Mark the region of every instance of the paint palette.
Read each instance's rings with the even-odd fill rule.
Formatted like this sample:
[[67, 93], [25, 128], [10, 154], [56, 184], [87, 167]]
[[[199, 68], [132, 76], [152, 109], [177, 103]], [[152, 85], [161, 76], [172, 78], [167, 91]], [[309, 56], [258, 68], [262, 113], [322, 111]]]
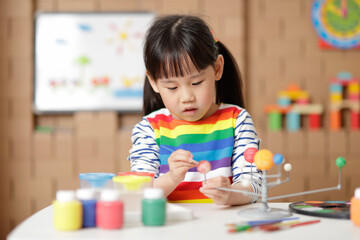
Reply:
[[342, 201], [301, 201], [303, 202], [299, 202], [291, 203], [289, 206], [290, 210], [295, 213], [307, 215], [320, 217], [331, 218], [350, 219], [350, 202]]

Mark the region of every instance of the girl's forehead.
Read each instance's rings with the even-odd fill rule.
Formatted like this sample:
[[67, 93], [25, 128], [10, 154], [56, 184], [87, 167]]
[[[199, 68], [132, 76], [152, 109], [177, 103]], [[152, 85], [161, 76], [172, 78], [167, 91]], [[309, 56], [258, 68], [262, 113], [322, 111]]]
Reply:
[[162, 70], [163, 68], [162, 76], [167, 78], [172, 77], [182, 77], [195, 75], [200, 73], [201, 69], [198, 69], [191, 59], [188, 55], [186, 55], [176, 59], [173, 59], [169, 57], [164, 59]]
[[179, 81], [177, 80], [183, 79], [187, 79], [191, 80], [192, 79], [196, 79], [205, 75], [205, 71], [203, 70], [199, 71], [195, 70], [193, 73], [187, 74], [183, 76], [171, 77], [167, 77], [169, 78], [164, 77], [159, 79], [158, 80], [165, 83]]

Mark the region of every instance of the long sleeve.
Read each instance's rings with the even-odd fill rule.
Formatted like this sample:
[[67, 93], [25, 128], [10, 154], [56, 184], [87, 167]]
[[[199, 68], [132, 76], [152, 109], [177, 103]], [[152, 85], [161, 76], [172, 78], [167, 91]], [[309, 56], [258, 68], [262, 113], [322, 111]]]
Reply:
[[155, 173], [155, 177], [158, 177], [159, 173], [160, 164], [159, 155], [159, 147], [155, 140], [155, 136], [154, 131], [148, 120], [144, 119], [135, 126], [132, 133], [131, 139], [132, 143], [132, 147], [130, 150], [130, 154], [128, 158], [130, 161], [131, 167], [131, 171], [140, 172], [150, 172]]
[[[248, 112], [245, 109], [237, 116], [234, 137], [234, 144], [232, 164], [233, 178], [233, 182], [235, 183], [246, 180], [251, 184], [253, 188], [255, 193], [259, 193], [261, 189], [261, 180], [260, 176], [259, 171], [253, 163], [252, 165], [245, 160], [244, 155], [244, 151], [249, 148], [253, 147], [259, 149], [260, 140], [257, 135], [252, 119]], [[241, 163], [245, 161], [245, 167], [241, 169]], [[257, 197], [254, 197], [252, 202], [256, 201]]]

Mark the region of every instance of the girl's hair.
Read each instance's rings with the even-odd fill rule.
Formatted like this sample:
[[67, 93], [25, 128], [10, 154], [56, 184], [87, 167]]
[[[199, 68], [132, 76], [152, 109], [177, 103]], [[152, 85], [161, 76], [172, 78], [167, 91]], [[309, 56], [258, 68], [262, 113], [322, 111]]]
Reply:
[[[190, 71], [192, 64], [199, 72], [211, 65], [213, 67], [218, 56], [220, 53], [224, 58], [224, 69], [222, 77], [216, 84], [216, 102], [234, 104], [244, 108], [244, 102], [242, 94], [242, 90], [241, 75], [234, 58], [227, 48], [220, 42], [215, 40], [206, 23], [200, 17], [185, 15], [171, 15], [163, 17], [157, 18], [147, 31], [144, 48], [144, 60], [146, 69], [151, 78], [155, 80], [160, 78], [181, 77], [191, 73]], [[153, 90], [146, 76], [144, 85], [143, 112], [146, 115], [165, 106], [159, 94], [153, 91]]]

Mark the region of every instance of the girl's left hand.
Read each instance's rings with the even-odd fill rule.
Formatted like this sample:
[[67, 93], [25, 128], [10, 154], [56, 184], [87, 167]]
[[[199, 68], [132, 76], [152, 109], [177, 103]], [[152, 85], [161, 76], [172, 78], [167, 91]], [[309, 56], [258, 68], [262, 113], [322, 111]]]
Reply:
[[230, 196], [230, 192], [228, 191], [224, 191], [216, 189], [217, 188], [230, 188], [231, 186], [230, 179], [224, 176], [220, 176], [204, 181], [202, 187], [198, 190], [202, 193], [209, 198], [211, 198], [214, 202], [216, 204], [222, 205], [226, 204]]

